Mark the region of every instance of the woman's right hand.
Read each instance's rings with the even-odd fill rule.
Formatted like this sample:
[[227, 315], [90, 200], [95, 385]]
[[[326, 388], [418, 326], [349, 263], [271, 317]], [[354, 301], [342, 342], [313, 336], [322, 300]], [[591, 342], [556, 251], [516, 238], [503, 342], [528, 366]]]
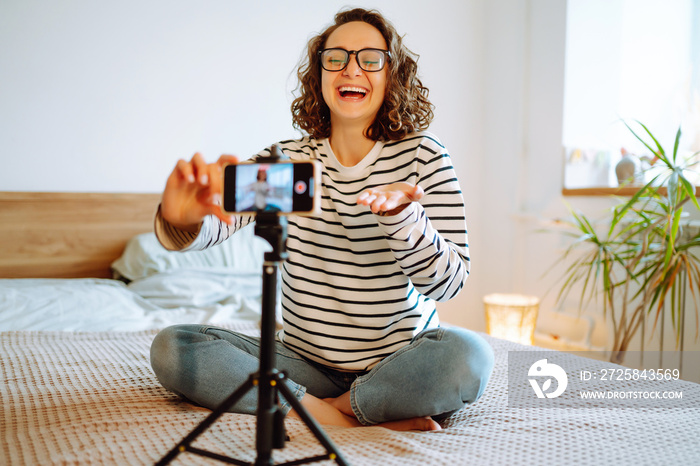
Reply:
[[230, 155], [223, 155], [214, 163], [206, 163], [200, 153], [196, 153], [189, 162], [182, 159], [178, 161], [167, 181], [161, 200], [161, 213], [164, 219], [175, 227], [188, 231], [196, 232], [204, 218], [208, 215], [214, 215], [227, 223], [231, 223], [231, 217], [223, 213], [221, 209], [221, 194], [222, 170], [224, 165], [232, 163], [239, 163], [237, 157]]

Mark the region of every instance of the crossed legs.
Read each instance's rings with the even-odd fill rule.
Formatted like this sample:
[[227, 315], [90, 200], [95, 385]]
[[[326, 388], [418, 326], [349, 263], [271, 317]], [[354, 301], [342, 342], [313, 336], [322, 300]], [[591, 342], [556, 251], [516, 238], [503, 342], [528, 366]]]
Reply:
[[[437, 422], [478, 399], [484, 391], [493, 366], [493, 353], [489, 345], [473, 331], [455, 328], [441, 328], [423, 331], [408, 345], [383, 360], [368, 372], [355, 377], [321, 368], [308, 361], [278, 342], [276, 346], [278, 369], [287, 372], [290, 388], [305, 407], [321, 424], [346, 426], [379, 425], [398, 430], [434, 430], [440, 427]], [[164, 387], [196, 403], [209, 408], [215, 408], [258, 367], [259, 340], [222, 329], [198, 325], [178, 325], [166, 329], [157, 335], [151, 347], [151, 361], [154, 372]], [[231, 408], [234, 412], [254, 414], [257, 407], [257, 393], [252, 391]], [[290, 406], [283, 401], [282, 409], [289, 412]]]

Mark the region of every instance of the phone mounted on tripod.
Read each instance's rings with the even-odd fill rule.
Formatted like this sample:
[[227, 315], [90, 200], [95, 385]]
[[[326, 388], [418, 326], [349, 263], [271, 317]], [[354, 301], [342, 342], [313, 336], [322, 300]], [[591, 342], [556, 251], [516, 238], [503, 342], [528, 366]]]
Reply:
[[[275, 212], [262, 210], [256, 213], [255, 234], [266, 240], [272, 247], [272, 251], [265, 252], [262, 275], [262, 302], [259, 370], [254, 373], [192, 431], [177, 444], [156, 465], [167, 465], [180, 454], [186, 452], [219, 460], [230, 464], [247, 465], [273, 465], [272, 450], [284, 448], [286, 437], [284, 425], [284, 415], [279, 404], [279, 394], [283, 396], [326, 450], [325, 454], [294, 461], [293, 464], [303, 464], [332, 459], [340, 466], [349, 465], [332, 441], [295, 396], [287, 384], [287, 377], [285, 373], [276, 369], [275, 337], [276, 327], [277, 280], [279, 264], [287, 258], [286, 244], [287, 232], [287, 218]], [[258, 388], [258, 401], [256, 431], [256, 461], [251, 463], [238, 460], [192, 446], [192, 443], [249, 391]], [[284, 157], [279, 147], [274, 144], [269, 157], [262, 158], [264, 163], [277, 163]]]

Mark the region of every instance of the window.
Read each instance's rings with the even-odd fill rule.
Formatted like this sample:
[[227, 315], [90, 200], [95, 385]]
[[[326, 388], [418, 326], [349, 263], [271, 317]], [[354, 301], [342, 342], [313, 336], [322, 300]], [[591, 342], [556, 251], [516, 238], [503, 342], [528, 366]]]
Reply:
[[636, 155], [652, 155], [631, 134], [620, 119], [641, 121], [655, 134], [663, 146], [672, 149], [676, 131], [682, 123], [681, 153], [689, 155], [700, 150], [700, 0], [568, 0], [563, 140], [565, 163], [564, 188], [618, 187], [615, 166], [621, 158], [621, 147]]

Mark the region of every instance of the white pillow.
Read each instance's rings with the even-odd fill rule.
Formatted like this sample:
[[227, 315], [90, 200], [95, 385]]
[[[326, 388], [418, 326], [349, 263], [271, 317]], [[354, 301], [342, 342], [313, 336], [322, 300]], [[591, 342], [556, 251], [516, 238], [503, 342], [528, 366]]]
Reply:
[[201, 308], [209, 306], [230, 304], [232, 300], [237, 303], [242, 299], [247, 299], [258, 302], [256, 306], [259, 311], [262, 280], [261, 275], [261, 270], [255, 274], [219, 273], [195, 270], [178, 269], [170, 272], [156, 274], [148, 277], [130, 282], [127, 288], [158, 307], [172, 309], [172, 308], [189, 307]]
[[254, 235], [254, 227], [250, 225], [243, 228], [221, 244], [202, 251], [175, 252], [167, 250], [160, 245], [154, 233], [145, 233], [136, 236], [129, 241], [121, 257], [112, 263], [112, 268], [117, 275], [133, 281], [149, 277], [156, 274], [178, 270], [196, 270], [217, 273], [243, 275], [252, 274], [260, 276], [264, 253], [272, 248], [266, 241]]

